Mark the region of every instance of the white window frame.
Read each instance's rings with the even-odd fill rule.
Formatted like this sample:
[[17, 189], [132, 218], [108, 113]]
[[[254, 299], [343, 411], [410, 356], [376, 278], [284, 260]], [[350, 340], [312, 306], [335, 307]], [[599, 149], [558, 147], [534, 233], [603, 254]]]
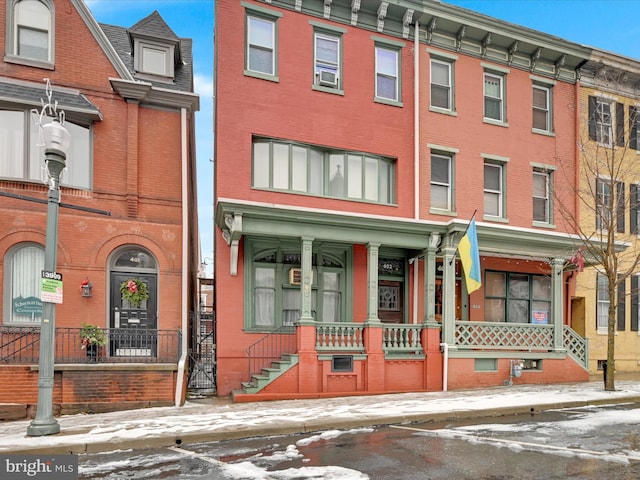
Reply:
[[[314, 85], [320, 87], [337, 90], [340, 90], [342, 85], [342, 39], [341, 35], [325, 31], [314, 31]], [[336, 46], [336, 61], [334, 62], [318, 58], [318, 38], [330, 42], [334, 42]], [[322, 76], [322, 72], [326, 72], [333, 73], [335, 77], [335, 82], [326, 81]]]
[[[484, 119], [490, 122], [505, 123], [506, 112], [505, 111], [505, 76], [504, 74], [492, 71], [485, 71], [483, 77], [483, 101]], [[500, 94], [497, 96], [489, 95], [487, 92], [487, 79], [490, 77], [497, 80], [499, 85], [498, 89]], [[499, 118], [488, 116], [486, 105], [488, 99], [498, 103]]]
[[[375, 97], [384, 101], [393, 102], [400, 102], [401, 97], [400, 86], [400, 51], [396, 48], [380, 45], [376, 45], [375, 50]], [[378, 55], [383, 52], [393, 54], [395, 58], [395, 72], [382, 72]], [[380, 93], [379, 88], [379, 79], [383, 79], [392, 79], [394, 83], [395, 97], [388, 97]]]
[[[505, 188], [504, 184], [505, 170], [505, 166], [502, 162], [487, 161], [485, 160], [483, 168], [484, 201], [484, 217], [500, 218], [504, 218], [504, 210]], [[494, 168], [498, 170], [499, 185], [497, 189], [488, 188], [486, 184], [486, 168]], [[489, 196], [498, 198], [498, 213], [487, 213], [487, 197]]]
[[[543, 169], [535, 168], [533, 170], [533, 211], [532, 213], [534, 222], [549, 224], [552, 223], [551, 212], [551, 203], [552, 179], [552, 172]], [[537, 199], [544, 202], [544, 219], [537, 219], [535, 216], [536, 211], [535, 206], [535, 200]], [[543, 195], [536, 194], [535, 181], [536, 177], [544, 179], [544, 188], [545, 190]]]
[[[430, 156], [431, 164], [431, 177], [430, 181], [432, 194], [430, 198], [431, 206], [432, 209], [440, 210], [449, 212], [453, 211], [453, 172], [454, 160], [452, 154], [441, 153], [432, 151]], [[433, 171], [433, 163], [434, 157], [446, 160], [447, 162], [447, 168], [448, 182], [438, 181], [434, 180]], [[446, 206], [438, 206], [434, 205], [433, 194], [434, 188], [442, 188], [446, 189]]]
[[[40, 326], [41, 319], [41, 315], [31, 314], [32, 318], [28, 321], [22, 320], [20, 321], [14, 320], [14, 300], [18, 298], [40, 298], [40, 292], [41, 272], [44, 267], [44, 262], [45, 254], [44, 247], [38, 244], [29, 242], [13, 245], [5, 255], [4, 283], [3, 318], [4, 323], [8, 325], [17, 325]], [[25, 264], [18, 268], [14, 265], [16, 257], [25, 249], [34, 249], [38, 251], [38, 257], [28, 266], [32, 269], [25, 277]], [[14, 299], [14, 294], [19, 296]], [[38, 308], [34, 306], [30, 308]], [[16, 289], [21, 290], [16, 292]]]
[[608, 332], [608, 313], [610, 302], [608, 291], [608, 280], [606, 276], [598, 273], [596, 283], [597, 281], [596, 298], [597, 296], [596, 323], [596, 329], [598, 333], [603, 333]]
[[611, 188], [613, 184], [610, 179], [598, 177], [596, 180], [596, 187], [595, 192], [596, 196], [595, 200], [596, 214], [596, 229], [599, 230], [612, 224], [612, 217], [613, 213], [609, 207], [610, 201], [609, 202], [610, 196], [615, 194]]
[[[536, 105], [532, 98], [533, 117], [533, 130], [548, 132], [552, 132], [552, 87], [534, 84], [532, 89], [532, 93], [536, 91], [536, 90], [544, 93], [545, 99], [545, 105]], [[545, 125], [541, 128], [535, 125], [535, 113], [537, 112], [542, 113], [545, 118]], [[536, 95], [532, 95], [534, 99]]]
[[[245, 75], [272, 81], [279, 81], [278, 76], [278, 19], [283, 16], [281, 13], [261, 6], [250, 4], [241, 0], [241, 4], [245, 9]], [[252, 43], [252, 36], [251, 25], [253, 21], [260, 22], [264, 22], [271, 25], [269, 44], [261, 45]], [[251, 53], [253, 48], [271, 53], [271, 64], [270, 71], [259, 70], [257, 66], [251, 64]]]
[[615, 120], [615, 104], [614, 100], [597, 96], [596, 99], [596, 114], [595, 118], [596, 138], [597, 142], [603, 145], [610, 147], [613, 145], [613, 141]]
[[[174, 66], [175, 46], [155, 42], [145, 41], [136, 38], [134, 42], [134, 69], [139, 73], [155, 76], [165, 77], [171, 79], [174, 77]], [[148, 67], [148, 62], [145, 62], [145, 53], [149, 51], [159, 52], [164, 58], [162, 71], [153, 70]]]
[[29, 0], [27, 1], [38, 3], [48, 10], [49, 14], [48, 28], [45, 30], [32, 25], [34, 31], [46, 32], [47, 38], [47, 58], [45, 59], [31, 57], [19, 54], [19, 34], [22, 26], [29, 28], [29, 22], [23, 23], [19, 17], [18, 10], [20, 4], [27, 0], [7, 0], [6, 5], [6, 44], [4, 61], [11, 63], [16, 63], [40, 68], [53, 69], [54, 65], [55, 51], [55, 9], [54, 0]]
[[[436, 109], [440, 109], [448, 111], [453, 111], [454, 75], [453, 62], [444, 60], [437, 58], [431, 58], [430, 63], [430, 107]], [[433, 76], [434, 65], [439, 65], [447, 68], [447, 75], [448, 85], [439, 84], [434, 81]], [[438, 105], [434, 105], [433, 100], [434, 97], [433, 92], [434, 88], [447, 89], [447, 106], [445, 107]]]

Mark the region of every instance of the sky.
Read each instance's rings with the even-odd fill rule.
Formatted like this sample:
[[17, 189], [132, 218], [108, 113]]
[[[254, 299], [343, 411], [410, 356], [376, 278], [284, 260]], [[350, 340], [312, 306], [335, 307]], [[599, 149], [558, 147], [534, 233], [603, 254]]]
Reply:
[[[87, 445], [109, 445], [107, 450], [92, 447], [92, 451], [107, 451], [126, 452], [132, 442], [138, 449], [155, 438], [170, 439], [170, 444], [181, 437], [186, 448], [169, 447], [163, 450], [132, 452], [125, 466], [132, 479], [138, 465], [142, 469], [161, 461], [178, 461], [192, 450], [189, 435], [199, 444], [214, 435], [243, 432], [246, 438], [270, 434], [277, 435], [287, 430], [302, 429], [307, 433], [290, 445], [281, 444], [271, 457], [263, 460], [277, 462], [287, 459], [300, 458], [306, 446], [319, 441], [370, 430], [371, 425], [399, 424], [398, 417], [406, 421], [423, 421], [431, 415], [444, 415], [472, 419], [477, 411], [507, 409], [510, 413], [515, 408], [539, 411], [559, 408], [563, 405], [590, 405], [631, 402], [640, 395], [640, 379], [616, 380], [616, 392], [607, 392], [600, 381], [566, 384], [522, 385], [489, 387], [483, 389], [291, 400], [254, 403], [235, 403], [223, 401], [188, 401], [184, 407], [161, 407], [104, 413], [68, 415], [57, 417], [62, 434], [30, 438], [25, 435], [29, 420], [3, 422], [0, 438], [0, 454], [21, 453], [30, 448], [46, 448], [61, 451], [77, 450]], [[575, 417], [570, 421], [549, 422], [545, 428], [574, 435], [568, 445], [572, 447], [560, 453], [540, 440], [535, 445], [513, 441], [510, 447], [515, 451], [531, 450], [587, 458], [580, 441], [595, 435], [601, 425], [640, 425], [640, 409], [611, 411]], [[225, 478], [240, 480], [297, 480], [301, 478], [331, 480], [360, 480], [369, 478], [365, 473], [333, 465], [292, 467], [281, 471], [277, 476], [263, 465], [258, 466], [247, 460], [223, 463], [204, 453], [197, 458], [214, 464], [225, 473]], [[474, 443], [487, 428], [503, 433], [508, 428], [526, 433], [532, 427], [525, 422], [512, 425], [482, 425], [441, 429], [419, 434], [436, 435], [441, 438], [461, 438]], [[110, 459], [108, 454], [85, 466], [81, 455], [80, 472], [87, 478], [121, 478], [113, 475], [124, 467], [121, 454]], [[636, 450], [621, 454], [602, 452], [595, 456], [601, 460], [627, 463], [640, 459]], [[349, 430], [337, 430], [348, 422]], [[498, 449], [502, 446], [488, 441]]]
[[[214, 0], [86, 0], [87, 5], [98, 22], [127, 27], [132, 26], [156, 9], [178, 36], [192, 38], [196, 94], [200, 94], [200, 110], [196, 115], [196, 145], [198, 184], [198, 204], [202, 259], [206, 264], [207, 276], [211, 277], [213, 270], [213, 238], [214, 234], [213, 181], [213, 44]], [[569, 41], [619, 54], [640, 60], [640, 23], [634, 20], [640, 18], [640, 0], [449, 0], [442, 3], [455, 5], [505, 21], [559, 37]]]

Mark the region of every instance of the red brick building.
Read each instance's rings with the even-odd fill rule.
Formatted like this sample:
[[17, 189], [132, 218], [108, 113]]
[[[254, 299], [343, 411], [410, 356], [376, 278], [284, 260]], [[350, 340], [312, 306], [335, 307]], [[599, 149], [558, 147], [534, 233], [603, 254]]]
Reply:
[[[234, 394], [237, 400], [466, 388], [515, 382], [538, 383], [586, 380], [586, 342], [568, 326], [570, 298], [574, 283], [570, 262], [576, 239], [560, 213], [560, 204], [575, 213], [574, 197], [561, 183], [576, 175], [577, 70], [591, 52], [584, 47], [439, 2], [245, 0], [216, 2], [215, 170], [216, 236], [217, 387], [220, 395]], [[456, 248], [475, 213], [480, 254], [481, 289], [467, 293]]]
[[[37, 128], [30, 119], [30, 111], [48, 100], [43, 79], [50, 79], [52, 100], [64, 112], [73, 143], [61, 181], [61, 204], [58, 224], [57, 271], [63, 275], [64, 296], [56, 311], [56, 346], [54, 404], [63, 410], [120, 408], [141, 405], [182, 403], [186, 389], [186, 344], [189, 312], [197, 310], [198, 229], [195, 182], [194, 113], [199, 109], [199, 97], [193, 93], [192, 40], [178, 37], [156, 11], [129, 27], [98, 25], [82, 0], [1, 0], [0, 5], [0, 267], [1, 356], [0, 371], [0, 403], [35, 404], [37, 393], [37, 361], [42, 304], [39, 290], [46, 238], [46, 210], [47, 186], [42, 182], [43, 151], [38, 145]], [[81, 346], [80, 327], [84, 322], [96, 325], [107, 335], [95, 362], [89, 364]], [[149, 294], [137, 305], [120, 292], [122, 284], [132, 280], [145, 285]]]

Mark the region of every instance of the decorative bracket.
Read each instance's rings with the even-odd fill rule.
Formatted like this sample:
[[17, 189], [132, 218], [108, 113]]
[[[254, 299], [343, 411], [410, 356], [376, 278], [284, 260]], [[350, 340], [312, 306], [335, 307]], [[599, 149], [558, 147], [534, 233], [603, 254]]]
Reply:
[[514, 41], [511, 45], [508, 50], [508, 65], [511, 66], [513, 62], [515, 54], [516, 53], [518, 49], [519, 43], [518, 41]]
[[360, 9], [361, 0], [352, 0], [351, 9], [351, 25], [357, 25], [358, 17], [358, 13]]
[[225, 214], [224, 219], [225, 225], [228, 230], [223, 230], [222, 235], [226, 243], [231, 247], [230, 252], [230, 276], [237, 276], [238, 253], [239, 241], [242, 236], [242, 213], [235, 213], [233, 214]]
[[437, 17], [434, 16], [430, 21], [427, 26], [427, 43], [431, 45], [433, 34], [435, 30], [437, 22]]
[[332, 0], [324, 0], [324, 18], [330, 19], [331, 7]]
[[565, 64], [566, 58], [566, 54], [563, 54], [555, 63], [555, 78], [558, 79], [560, 75], [560, 71], [561, 67]]
[[296, 0], [295, 3], [295, 10], [297, 11], [301, 11], [302, 4], [302, 0]]
[[411, 24], [413, 19], [414, 10], [412, 9], [407, 9], [403, 17], [403, 38], [408, 38]]
[[492, 39], [492, 33], [487, 33], [483, 39], [482, 42], [482, 51], [481, 58], [485, 58], [487, 54], [488, 48], [491, 43]]
[[384, 21], [386, 17], [388, 5], [389, 5], [389, 2], [384, 1], [380, 3], [380, 4], [377, 11], [377, 19], [378, 17], [377, 26], [377, 30], [378, 32], [382, 32], [384, 28]]
[[540, 47], [538, 47], [531, 57], [531, 69], [532, 73], [535, 70], [537, 61], [540, 57], [542, 53], [543, 49]]
[[460, 51], [462, 46], [462, 42], [465, 36], [466, 32], [466, 25], [462, 25], [458, 30], [456, 34], [456, 51], [458, 52]]

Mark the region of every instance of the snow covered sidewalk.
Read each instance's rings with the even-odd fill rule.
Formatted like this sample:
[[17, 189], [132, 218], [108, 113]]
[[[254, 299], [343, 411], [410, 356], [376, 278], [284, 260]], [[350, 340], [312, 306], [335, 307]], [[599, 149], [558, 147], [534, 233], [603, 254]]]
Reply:
[[87, 453], [165, 446], [237, 438], [307, 432], [417, 421], [429, 421], [520, 413], [526, 413], [554, 408], [607, 403], [640, 402], [640, 380], [618, 380], [615, 392], [605, 392], [601, 382], [554, 385], [518, 385], [475, 390], [360, 396], [307, 400], [292, 400], [234, 404], [225, 399], [214, 399], [205, 402], [191, 401], [181, 408], [165, 407], [107, 413], [71, 415], [58, 418], [61, 429], [60, 434], [41, 437], [26, 437], [29, 420], [0, 423], [0, 453]]

